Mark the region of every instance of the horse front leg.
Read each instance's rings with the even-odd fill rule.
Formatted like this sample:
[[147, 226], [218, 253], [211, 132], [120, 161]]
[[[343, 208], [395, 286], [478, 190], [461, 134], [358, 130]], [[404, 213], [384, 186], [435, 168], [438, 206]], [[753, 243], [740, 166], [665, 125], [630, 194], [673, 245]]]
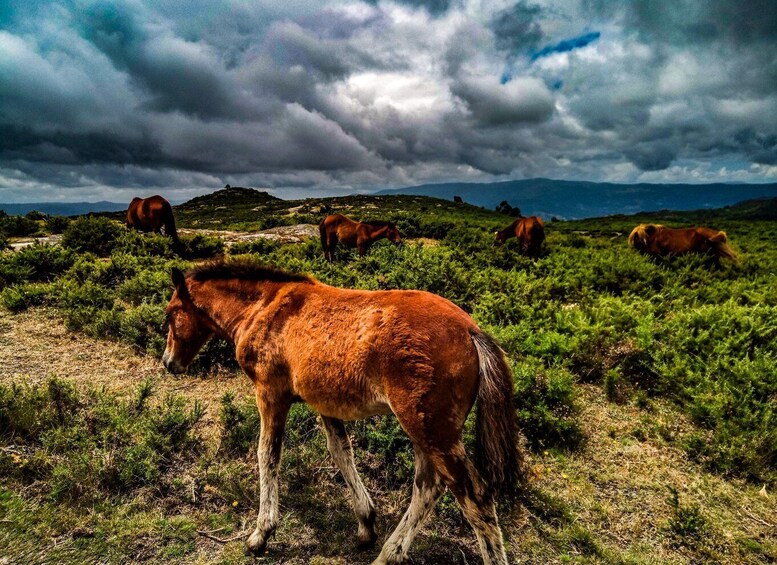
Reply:
[[341, 420], [322, 416], [323, 425], [326, 433], [328, 449], [336, 465], [340, 471], [351, 493], [353, 506], [359, 523], [357, 537], [359, 548], [370, 547], [377, 538], [374, 527], [376, 515], [373, 502], [359, 476], [354, 462], [352, 446], [344, 425]]
[[258, 451], [258, 456], [260, 487], [260, 507], [256, 528], [246, 541], [247, 550], [256, 555], [261, 555], [264, 551], [269, 537], [275, 530], [279, 517], [278, 480], [284, 430], [290, 402], [274, 398], [270, 401], [264, 401], [257, 390], [257, 397], [261, 418], [261, 427]]

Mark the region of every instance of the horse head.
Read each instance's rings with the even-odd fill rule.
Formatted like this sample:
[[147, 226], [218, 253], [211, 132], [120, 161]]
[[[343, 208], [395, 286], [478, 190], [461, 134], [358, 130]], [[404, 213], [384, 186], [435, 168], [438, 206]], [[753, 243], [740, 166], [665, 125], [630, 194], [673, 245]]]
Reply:
[[386, 238], [393, 243], [397, 244], [401, 243], [401, 235], [397, 227], [393, 224], [389, 224], [386, 234]]
[[654, 236], [659, 226], [652, 224], [641, 224], [633, 229], [628, 239], [629, 245], [635, 249], [642, 251], [646, 250], [650, 243], [650, 239]]
[[169, 327], [166, 347], [162, 359], [165, 366], [171, 373], [177, 374], [183, 373], [206, 342], [214, 333], [208, 318], [193, 302], [187, 285], [185, 274], [175, 267], [172, 272], [172, 279], [175, 290], [165, 310]]

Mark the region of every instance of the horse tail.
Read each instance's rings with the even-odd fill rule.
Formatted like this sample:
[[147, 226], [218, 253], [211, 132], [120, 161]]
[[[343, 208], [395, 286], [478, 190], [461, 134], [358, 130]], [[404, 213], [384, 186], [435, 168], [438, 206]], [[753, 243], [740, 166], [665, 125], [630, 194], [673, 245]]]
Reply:
[[479, 358], [479, 375], [480, 379], [477, 400], [475, 465], [490, 495], [499, 495], [511, 498], [516, 494], [519, 481], [525, 479], [526, 471], [522, 454], [518, 445], [518, 433], [513, 402], [513, 383], [512, 374], [505, 358], [504, 353], [492, 337], [480, 331], [472, 331], [471, 337]]
[[128, 207], [126, 217], [126, 227], [131, 228], [135, 227], [134, 225], [134, 221], [132, 217], [133, 213], [139, 204], [143, 199], [139, 197], [134, 197], [131, 201]]
[[535, 216], [535, 221], [531, 225], [531, 229], [532, 239], [535, 240], [541, 244], [545, 237], [544, 224], [541, 218]]
[[175, 252], [180, 254], [182, 247], [176, 228], [172, 207], [167, 201], [164, 201], [163, 206], [163, 223], [166, 235], [172, 238], [173, 242], [173, 248]]
[[709, 239], [714, 255], [719, 258], [726, 258], [732, 260], [732, 261], [737, 259], [736, 253], [731, 246], [727, 244], [728, 238], [726, 232], [720, 231]]
[[319, 231], [322, 247], [325, 253], [327, 250], [327, 235], [325, 223], [325, 220], [321, 220], [319, 224]]

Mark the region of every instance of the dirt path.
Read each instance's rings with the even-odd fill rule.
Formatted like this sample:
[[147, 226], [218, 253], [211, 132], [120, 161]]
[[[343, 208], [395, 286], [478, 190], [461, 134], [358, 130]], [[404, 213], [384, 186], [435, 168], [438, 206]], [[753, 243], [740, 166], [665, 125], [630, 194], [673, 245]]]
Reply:
[[221, 238], [228, 246], [238, 242], [253, 241], [259, 239], [266, 239], [280, 242], [281, 243], [297, 243], [302, 242], [308, 239], [319, 237], [319, 229], [317, 225], [309, 224], [299, 224], [288, 226], [280, 226], [256, 232], [243, 232], [237, 231], [179, 228], [179, 233], [183, 235], [189, 235], [202, 234]]

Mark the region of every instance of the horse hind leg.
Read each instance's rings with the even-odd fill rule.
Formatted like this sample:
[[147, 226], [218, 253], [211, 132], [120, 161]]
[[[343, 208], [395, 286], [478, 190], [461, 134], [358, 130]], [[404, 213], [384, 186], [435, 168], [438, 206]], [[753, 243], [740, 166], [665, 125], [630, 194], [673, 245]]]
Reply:
[[353, 506], [359, 524], [357, 535], [358, 544], [361, 549], [372, 546], [377, 538], [374, 527], [376, 515], [373, 502], [359, 476], [354, 463], [352, 447], [343, 422], [337, 419], [322, 416], [323, 425], [326, 433], [328, 449], [336, 465], [340, 471], [351, 493]]
[[391, 563], [401, 563], [406, 559], [410, 547], [418, 531], [428, 517], [446, 487], [426, 454], [416, 445], [415, 450], [415, 476], [411, 503], [403, 517], [394, 531], [384, 545], [378, 558], [374, 561], [372, 565], [385, 565]]
[[337, 235], [332, 234], [328, 236], [325, 254], [326, 257], [331, 264], [334, 260], [334, 255], [336, 247], [339, 241]]
[[502, 535], [498, 522], [494, 500], [486, 495], [484, 485], [473, 466], [466, 456], [463, 444], [459, 443], [451, 450], [444, 453], [434, 454], [431, 458], [435, 467], [456, 498], [466, 518], [474, 530], [478, 541], [484, 565], [508, 565], [507, 557], [503, 546]]

